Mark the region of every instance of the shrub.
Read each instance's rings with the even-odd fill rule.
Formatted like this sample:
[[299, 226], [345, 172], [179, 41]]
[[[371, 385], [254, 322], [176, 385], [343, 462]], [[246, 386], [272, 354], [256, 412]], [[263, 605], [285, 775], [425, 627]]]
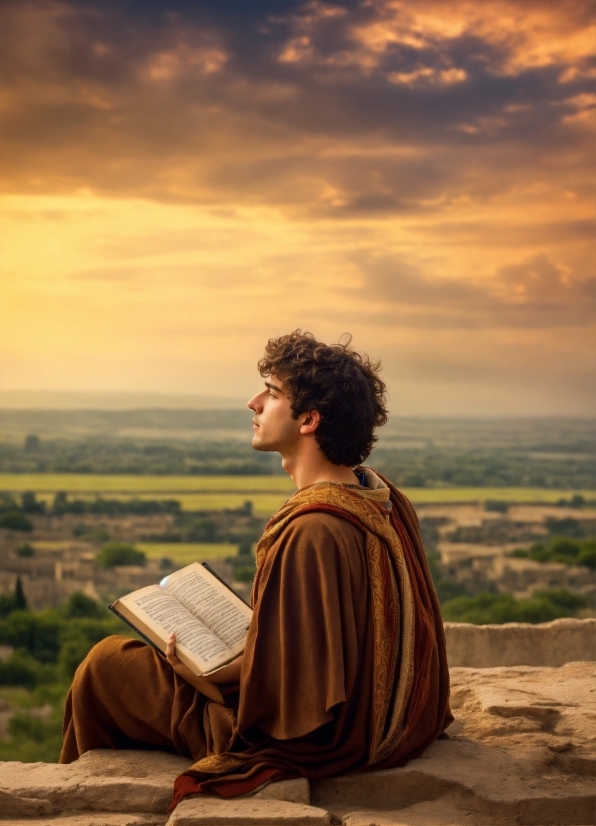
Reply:
[[518, 548], [511, 552], [509, 556], [520, 558], [528, 558], [540, 562], [556, 562], [571, 565], [580, 565], [592, 568], [596, 567], [596, 540], [592, 539], [581, 540], [558, 536], [551, 540], [550, 544], [536, 543], [527, 549]]
[[15, 650], [7, 660], [0, 661], [0, 685], [13, 686], [22, 686], [32, 690], [36, 685], [46, 684], [55, 680], [56, 675], [54, 666], [41, 664], [31, 656]]
[[255, 566], [245, 567], [237, 567], [234, 572], [234, 579], [239, 582], [252, 582], [254, 578], [256, 571]]
[[517, 599], [508, 594], [499, 594], [483, 593], [473, 597], [462, 596], [448, 601], [441, 607], [444, 621], [466, 622], [476, 624], [499, 624], [510, 622], [540, 623], [567, 616], [574, 616], [577, 609], [585, 607], [586, 603], [583, 597], [561, 590], [538, 592], [532, 597], [527, 599]]
[[37, 501], [35, 492], [31, 491], [25, 491], [22, 495], [21, 499], [22, 505], [22, 509], [24, 513], [34, 513], [41, 514], [45, 513], [45, 502], [41, 501], [42, 502]]
[[17, 649], [24, 650], [41, 663], [55, 663], [60, 649], [60, 633], [66, 624], [64, 619], [55, 612], [50, 610], [37, 613], [25, 610], [15, 610], [5, 619], [0, 622], [0, 643], [10, 645]]
[[486, 500], [484, 504], [484, 511], [490, 512], [507, 513], [509, 509], [509, 506], [507, 502], [500, 500]]
[[14, 595], [0, 595], [0, 618], [4, 618], [8, 616], [15, 608]]
[[576, 559], [576, 564], [588, 567], [594, 569], [596, 568], [596, 540], [589, 540], [583, 543], [582, 547]]
[[34, 556], [35, 552], [34, 548], [30, 544], [26, 543], [17, 548], [15, 552], [19, 557], [26, 558], [30, 558]]
[[146, 554], [129, 544], [114, 541], [106, 544], [96, 556], [96, 563], [102, 567], [107, 568], [122, 565], [139, 565], [144, 566], [146, 563]]
[[39, 451], [41, 444], [39, 436], [32, 434], [28, 434], [24, 441], [24, 451]]
[[31, 532], [33, 528], [33, 524], [25, 515], [18, 512], [11, 512], [0, 515], [0, 528], [25, 532]]
[[75, 618], [106, 618], [106, 609], [95, 600], [80, 592], [75, 592], [69, 598], [64, 610], [65, 616], [70, 619]]
[[87, 655], [93, 644], [83, 633], [79, 632], [69, 637], [63, 644], [60, 650], [58, 661], [59, 669], [61, 674], [67, 681], [71, 681], [77, 668]]
[[18, 712], [9, 719], [8, 728], [9, 739], [0, 742], [0, 760], [17, 760], [23, 762], [57, 762], [61, 747], [62, 738], [61, 729], [61, 714], [58, 708], [49, 720], [42, 720], [26, 712]]
[[238, 548], [238, 556], [250, 557], [252, 553], [252, 542], [250, 538], [242, 538], [239, 543]]

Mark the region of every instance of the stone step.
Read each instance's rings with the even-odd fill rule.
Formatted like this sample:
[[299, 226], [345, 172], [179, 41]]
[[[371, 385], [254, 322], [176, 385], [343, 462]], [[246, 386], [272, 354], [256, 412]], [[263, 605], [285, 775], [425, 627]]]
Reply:
[[331, 815], [325, 810], [307, 805], [271, 799], [261, 799], [254, 797], [225, 800], [219, 798], [204, 796], [196, 796], [182, 801], [176, 808], [167, 822], [167, 826], [287, 826], [329, 826], [332, 821]]
[[594, 769], [596, 762], [596, 665], [581, 661], [556, 668], [539, 668], [523, 666], [480, 669], [451, 668], [451, 701], [456, 720], [449, 730], [449, 737], [433, 744], [421, 757], [400, 768], [311, 782], [302, 779], [271, 784], [252, 797], [228, 801], [200, 796], [183, 801], [169, 819], [166, 814], [175, 777], [189, 766], [189, 761], [176, 755], [144, 751], [92, 751], [71, 765], [0, 763], [0, 822], [36, 826], [152, 826], [193, 824], [326, 823], [341, 817], [347, 826], [439, 826], [472, 823], [476, 826], [510, 826], [515, 823], [548, 826], [580, 826], [592, 823], [595, 804]]
[[455, 802], [464, 804], [461, 814], [475, 812], [475, 821], [492, 824], [500, 823], [539, 824], [554, 826], [569, 826], [592, 822], [596, 800], [593, 779], [586, 776], [567, 776], [553, 773], [547, 778], [538, 778], [528, 774], [526, 765], [515, 760], [511, 753], [496, 746], [466, 741], [439, 740], [419, 758], [400, 768], [316, 781], [311, 784], [311, 800], [313, 805], [327, 809], [351, 826], [380, 822], [371, 812], [392, 812], [392, 823], [409, 823], [402, 819], [405, 811], [435, 800], [435, 818], [446, 805]]
[[2, 818], [53, 815], [65, 811], [91, 810], [109, 812], [145, 812], [164, 813], [171, 800], [174, 779], [190, 765], [190, 761], [177, 755], [155, 752], [97, 750], [87, 753], [74, 763], [66, 765], [35, 763], [27, 764], [9, 762], [2, 764], [0, 771], [0, 810]]
[[294, 779], [278, 781], [267, 785], [253, 795], [253, 798], [260, 799], [269, 799], [309, 805], [311, 801], [310, 782], [305, 778], [296, 778]]
[[77, 813], [39, 818], [10, 820], [10, 826], [165, 826], [168, 815], [161, 815], [142, 813], [136, 814], [95, 812], [80, 812]]
[[[10, 819], [12, 824], [16, 818], [35, 818], [35, 822], [59, 823], [69, 826], [100, 824], [103, 816], [107, 826], [128, 826], [127, 812], [135, 813], [130, 823], [141, 826], [166, 823], [166, 812], [171, 800], [175, 778], [190, 766], [190, 761], [179, 756], [156, 751], [127, 751], [97, 750], [87, 753], [74, 763], [68, 765], [7, 762], [0, 764], [0, 820]], [[268, 784], [248, 800], [263, 802], [267, 811], [267, 801], [279, 801], [308, 806], [310, 799], [309, 782], [304, 777]], [[100, 816], [92, 816], [93, 811], [106, 813]], [[158, 817], [144, 816], [144, 813], [152, 813]], [[224, 804], [218, 798], [214, 802]]]

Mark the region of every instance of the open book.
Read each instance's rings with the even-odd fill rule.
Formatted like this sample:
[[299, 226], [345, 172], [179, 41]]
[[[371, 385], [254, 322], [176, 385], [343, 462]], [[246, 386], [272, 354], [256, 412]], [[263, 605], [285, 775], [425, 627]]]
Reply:
[[204, 675], [216, 670], [237, 657], [243, 652], [252, 610], [238, 595], [205, 566], [196, 562], [168, 576], [158, 585], [151, 585], [133, 592], [117, 600], [108, 607], [157, 649], [164, 653], [170, 632], [176, 632], [176, 656], [197, 675]]

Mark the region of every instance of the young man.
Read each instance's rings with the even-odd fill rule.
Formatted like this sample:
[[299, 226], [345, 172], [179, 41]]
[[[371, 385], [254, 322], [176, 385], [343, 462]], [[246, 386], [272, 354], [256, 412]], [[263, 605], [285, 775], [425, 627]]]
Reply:
[[253, 591], [254, 611], [244, 655], [208, 678], [198, 678], [175, 657], [175, 636], [170, 637], [166, 660], [142, 642], [112, 636], [95, 647], [77, 671], [67, 703], [61, 762], [69, 762], [91, 748], [162, 747], [193, 757], [195, 764], [176, 781], [174, 803], [189, 794], [206, 791], [228, 796], [247, 793], [272, 780], [299, 775], [312, 778], [394, 766], [421, 753], [452, 721], [448, 705], [449, 683], [441, 616], [420, 539], [416, 514], [407, 499], [379, 475], [361, 465], [375, 442], [374, 429], [386, 422], [385, 387], [378, 374], [379, 368], [344, 344], [326, 346], [300, 330], [270, 341], [258, 368], [265, 381], [263, 389], [247, 404], [253, 412], [253, 448], [277, 452], [298, 490], [271, 519], [257, 547], [257, 571]]

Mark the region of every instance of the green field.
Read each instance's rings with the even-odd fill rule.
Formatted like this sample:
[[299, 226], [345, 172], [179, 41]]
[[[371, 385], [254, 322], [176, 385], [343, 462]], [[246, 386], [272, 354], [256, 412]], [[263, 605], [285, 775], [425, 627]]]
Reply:
[[38, 492], [51, 492], [64, 491], [69, 493], [114, 494], [118, 493], [132, 495], [139, 493], [159, 493], [164, 495], [178, 493], [243, 493], [264, 492], [279, 493], [286, 492], [290, 493], [296, 488], [289, 476], [168, 476], [77, 474], [18, 474], [2, 473], [0, 477], [0, 491], [21, 492], [29, 489]]
[[225, 558], [229, 556], [235, 556], [238, 549], [236, 545], [226, 543], [216, 544], [174, 543], [159, 543], [135, 542], [135, 547], [145, 552], [148, 559], [160, 559], [165, 557], [170, 558], [176, 565], [186, 565], [196, 561], [201, 561]]
[[[0, 474], [0, 490], [17, 495], [27, 490], [35, 491], [40, 498], [50, 502], [57, 491], [64, 491], [70, 495], [85, 498], [97, 495], [114, 498], [175, 498], [185, 510], [207, 510], [240, 507], [248, 499], [252, 500], [255, 513], [264, 516], [272, 514], [295, 490], [292, 480], [286, 476], [164, 476], [73, 474]], [[404, 488], [404, 493], [416, 504], [441, 504], [485, 501], [491, 499], [503, 500], [512, 503], [554, 503], [578, 492], [588, 499], [594, 499], [594, 491], [533, 488], [502, 488], [443, 487], [439, 488]]]
[[[201, 561], [219, 559], [224, 559], [229, 556], [237, 555], [238, 546], [231, 543], [154, 543], [142, 542], [134, 542], [135, 547], [145, 552], [148, 559], [161, 559], [165, 557], [170, 558], [176, 564], [185, 565], [195, 561]], [[32, 543], [36, 550], [45, 551], [59, 551], [65, 548], [77, 547], [82, 550], [89, 550], [88, 543], [71, 540], [37, 540]]]

